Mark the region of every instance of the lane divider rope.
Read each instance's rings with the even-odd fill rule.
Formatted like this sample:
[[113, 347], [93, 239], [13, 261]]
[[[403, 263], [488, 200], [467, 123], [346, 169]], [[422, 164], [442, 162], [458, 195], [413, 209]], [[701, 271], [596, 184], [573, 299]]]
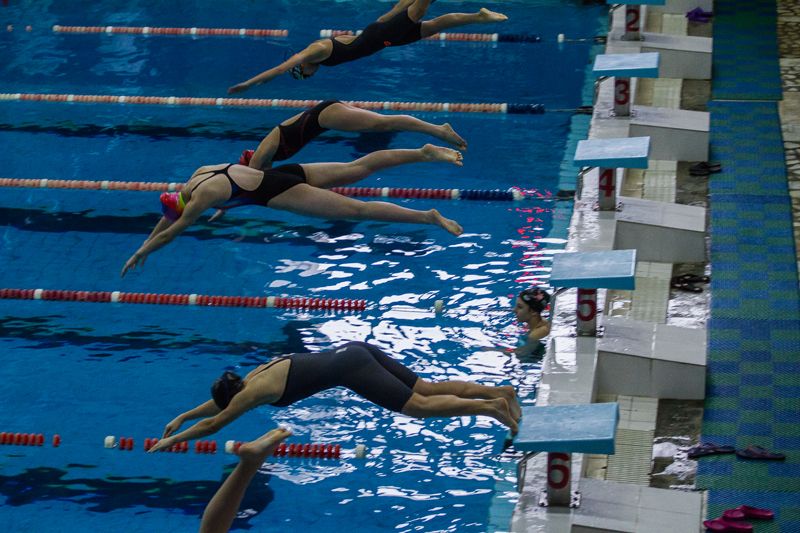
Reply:
[[261, 37], [288, 37], [288, 29], [259, 29], [237, 28], [214, 28], [182, 27], [160, 27], [108, 26], [80, 26], [54, 25], [51, 30], [56, 33], [71, 34], [95, 34], [99, 33], [112, 34], [143, 35], [196, 36], [238, 36]]
[[349, 311], [362, 311], [366, 309], [367, 300], [296, 297], [252, 297], [184, 294], [144, 293], [132, 293], [124, 292], [34, 289], [0, 288], [0, 299], [14, 299], [103, 303], [115, 303], [228, 307], [268, 308]]
[[[436, 189], [414, 188], [372, 187], [333, 187], [332, 191], [345, 196], [357, 197], [405, 198], [455, 200], [483, 200], [516, 201], [528, 199], [549, 199], [552, 195], [527, 192], [517, 187], [490, 190], [482, 189]], [[173, 182], [152, 182], [96, 180], [59, 180], [44, 178], [0, 178], [0, 187], [17, 188], [40, 188], [129, 191], [180, 191], [184, 184]]]
[[[141, 105], [211, 106], [230, 107], [263, 107], [297, 109], [313, 107], [322, 100], [263, 99], [158, 96], [94, 95], [40, 93], [0, 93], [0, 101], [28, 101], [62, 103], [140, 104]], [[516, 114], [543, 114], [545, 109], [543, 104], [499, 103], [468, 103], [422, 102], [360, 101], [344, 101], [349, 105], [363, 109], [378, 110], [481, 113]]]

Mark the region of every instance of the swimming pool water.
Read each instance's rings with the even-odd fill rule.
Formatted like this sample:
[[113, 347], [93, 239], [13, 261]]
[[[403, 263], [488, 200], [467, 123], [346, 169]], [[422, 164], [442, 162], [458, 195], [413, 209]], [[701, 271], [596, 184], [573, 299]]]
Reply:
[[[328, 221], [257, 208], [239, 208], [213, 224], [202, 221], [148, 260], [144, 269], [119, 280], [121, 265], [146, 237], [158, 217], [158, 193], [0, 189], [0, 287], [265, 296], [282, 295], [367, 299], [367, 312], [347, 314], [248, 309], [41, 302], [0, 300], [0, 406], [0, 431], [58, 433], [64, 443], [58, 448], [0, 447], [0, 517], [8, 529], [34, 531], [190, 531], [233, 460], [227, 455], [146, 455], [140, 450], [144, 437], [157, 436], [172, 417], [206, 399], [211, 381], [226, 367], [246, 371], [280, 353], [323, 350], [349, 339], [377, 343], [428, 380], [457, 379], [518, 386], [524, 402], [533, 403], [539, 367], [480, 347], [514, 343], [519, 331], [508, 311], [514, 293], [532, 283], [546, 283], [551, 256], [562, 248], [570, 205], [554, 202], [572, 116], [562, 111], [533, 116], [418, 114], [432, 122], [448, 121], [470, 142], [463, 167], [420, 164], [383, 172], [362, 182], [366, 186], [529, 189], [539, 198], [522, 202], [395, 200], [413, 209], [437, 208], [463, 225], [466, 233], [458, 239], [437, 228], [369, 222]], [[213, 437], [218, 441], [252, 439], [279, 423], [292, 426], [295, 442], [365, 443], [370, 451], [366, 461], [279, 460], [266, 465], [244, 500], [235, 528], [269, 531], [379, 531], [483, 531], [508, 528], [510, 516], [489, 509], [514, 505], [513, 456], [492, 451], [506, 431], [483, 417], [419, 421], [385, 411], [343, 390], [332, 390], [285, 409], [262, 408], [248, 414]], [[12, 1], [0, 13], [16, 30], [0, 34], [2, 92], [223, 96], [227, 87], [258, 72], [314, 37], [320, 28], [358, 28], [392, 6], [387, 2], [176, 2], [166, 11], [162, 3], [105, 1], [79, 6]], [[245, 97], [474, 102], [544, 103], [549, 109], [571, 109], [583, 104], [584, 74], [592, 52], [590, 43], [555, 44], [555, 35], [590, 37], [597, 31], [603, 8], [570, 3], [518, 1], [484, 5], [511, 16], [506, 25], [464, 30], [542, 34], [541, 44], [419, 43], [323, 72], [302, 84], [286, 77], [246, 93]], [[254, 147], [269, 128], [297, 111], [0, 102], [0, 177], [182, 181], [199, 165], [236, 160], [242, 149]], [[186, 38], [52, 34], [52, 24], [288, 28], [288, 39]], [[300, 152], [292, 162], [347, 161], [377, 149], [417, 147], [431, 139], [415, 134], [356, 134], [328, 132]], [[103, 449], [104, 435], [136, 436], [136, 451]], [[485, 4], [439, 0], [429, 13], [474, 9]], [[435, 300], [445, 300], [446, 314], [438, 317], [430, 311]]]

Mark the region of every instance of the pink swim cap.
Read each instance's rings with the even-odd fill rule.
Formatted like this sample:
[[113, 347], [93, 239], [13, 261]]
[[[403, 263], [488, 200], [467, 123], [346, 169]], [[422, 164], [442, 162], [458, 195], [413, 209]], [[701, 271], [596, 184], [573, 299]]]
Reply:
[[160, 195], [160, 199], [162, 206], [162, 212], [165, 217], [170, 220], [173, 221], [177, 220], [181, 215], [184, 209], [185, 205], [181, 192], [171, 193], [164, 192]]
[[241, 155], [239, 162], [240, 165], [249, 166], [249, 164], [254, 154], [254, 150], [244, 150]]

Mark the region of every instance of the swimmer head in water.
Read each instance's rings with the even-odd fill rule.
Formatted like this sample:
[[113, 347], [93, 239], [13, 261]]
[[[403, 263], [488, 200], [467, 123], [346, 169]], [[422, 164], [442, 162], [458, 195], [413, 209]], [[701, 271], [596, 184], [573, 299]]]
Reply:
[[536, 288], [531, 289], [526, 289], [519, 294], [519, 299], [526, 304], [533, 311], [540, 314], [547, 308], [551, 298], [550, 294], [542, 289]]
[[180, 192], [174, 193], [169, 193], [165, 192], [161, 194], [160, 199], [162, 206], [162, 212], [165, 217], [173, 222], [180, 217], [185, 207], [185, 202], [181, 193]]
[[225, 371], [213, 384], [211, 390], [212, 397], [215, 403], [219, 408], [224, 410], [229, 405], [232, 398], [244, 388], [244, 382], [240, 376], [230, 371]]

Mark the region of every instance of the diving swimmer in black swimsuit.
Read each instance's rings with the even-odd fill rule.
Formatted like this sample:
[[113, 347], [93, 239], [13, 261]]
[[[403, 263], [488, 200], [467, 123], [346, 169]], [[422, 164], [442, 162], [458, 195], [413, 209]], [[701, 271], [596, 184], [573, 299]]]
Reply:
[[244, 205], [257, 205], [328, 219], [362, 219], [437, 225], [454, 235], [459, 235], [464, 231], [457, 222], [444, 217], [435, 209], [424, 211], [409, 209], [392, 203], [377, 201], [365, 202], [338, 194], [326, 189], [352, 184], [380, 170], [414, 162], [446, 162], [462, 167], [462, 154], [454, 150], [426, 144], [421, 148], [412, 150], [398, 149], [377, 151], [349, 163], [290, 164], [273, 169], [258, 170], [244, 165], [211, 165], [198, 169], [179, 193], [162, 193], [161, 200], [163, 216], [143, 244], [125, 263], [120, 276], [144, 262], [148, 255], [166, 245], [198, 219], [204, 211], [210, 208], [219, 209], [211, 220], [221, 215], [226, 209]]
[[424, 133], [449, 143], [462, 150], [466, 149], [466, 142], [453, 129], [449, 123], [438, 125], [429, 123], [409, 115], [384, 115], [358, 108], [336, 100], [326, 100], [288, 119], [272, 130], [261, 142], [256, 150], [244, 150], [238, 163], [262, 170], [270, 168], [273, 162], [286, 160], [294, 155], [317, 136], [330, 129], [342, 131], [364, 132], [369, 131], [403, 131]]
[[[429, 382], [423, 379], [375, 346], [361, 342], [350, 342], [335, 350], [313, 353], [293, 354], [279, 358], [252, 371], [243, 379], [231, 372], [227, 372], [212, 385], [212, 399], [178, 416], [165, 427], [163, 438], [151, 451], [167, 448], [177, 443], [206, 436], [212, 434], [253, 408], [267, 404], [279, 407], [287, 406], [317, 393], [334, 387], [343, 386], [374, 403], [392, 411], [419, 418], [481, 415], [490, 416], [508, 427], [515, 433], [521, 412], [513, 386], [487, 386], [461, 381]], [[184, 431], [174, 434], [185, 421], [204, 418]]]
[[315, 41], [300, 52], [293, 55], [286, 61], [246, 81], [230, 87], [227, 93], [240, 93], [255, 85], [265, 83], [287, 72], [297, 79], [304, 79], [313, 75], [321, 65], [334, 66], [371, 55], [386, 47], [405, 45], [434, 35], [444, 30], [468, 24], [501, 22], [507, 19], [505, 15], [482, 8], [477, 13], [451, 13], [426, 21], [422, 20], [432, 0], [400, 0], [392, 10], [370, 25], [358, 36], [345, 35]]

